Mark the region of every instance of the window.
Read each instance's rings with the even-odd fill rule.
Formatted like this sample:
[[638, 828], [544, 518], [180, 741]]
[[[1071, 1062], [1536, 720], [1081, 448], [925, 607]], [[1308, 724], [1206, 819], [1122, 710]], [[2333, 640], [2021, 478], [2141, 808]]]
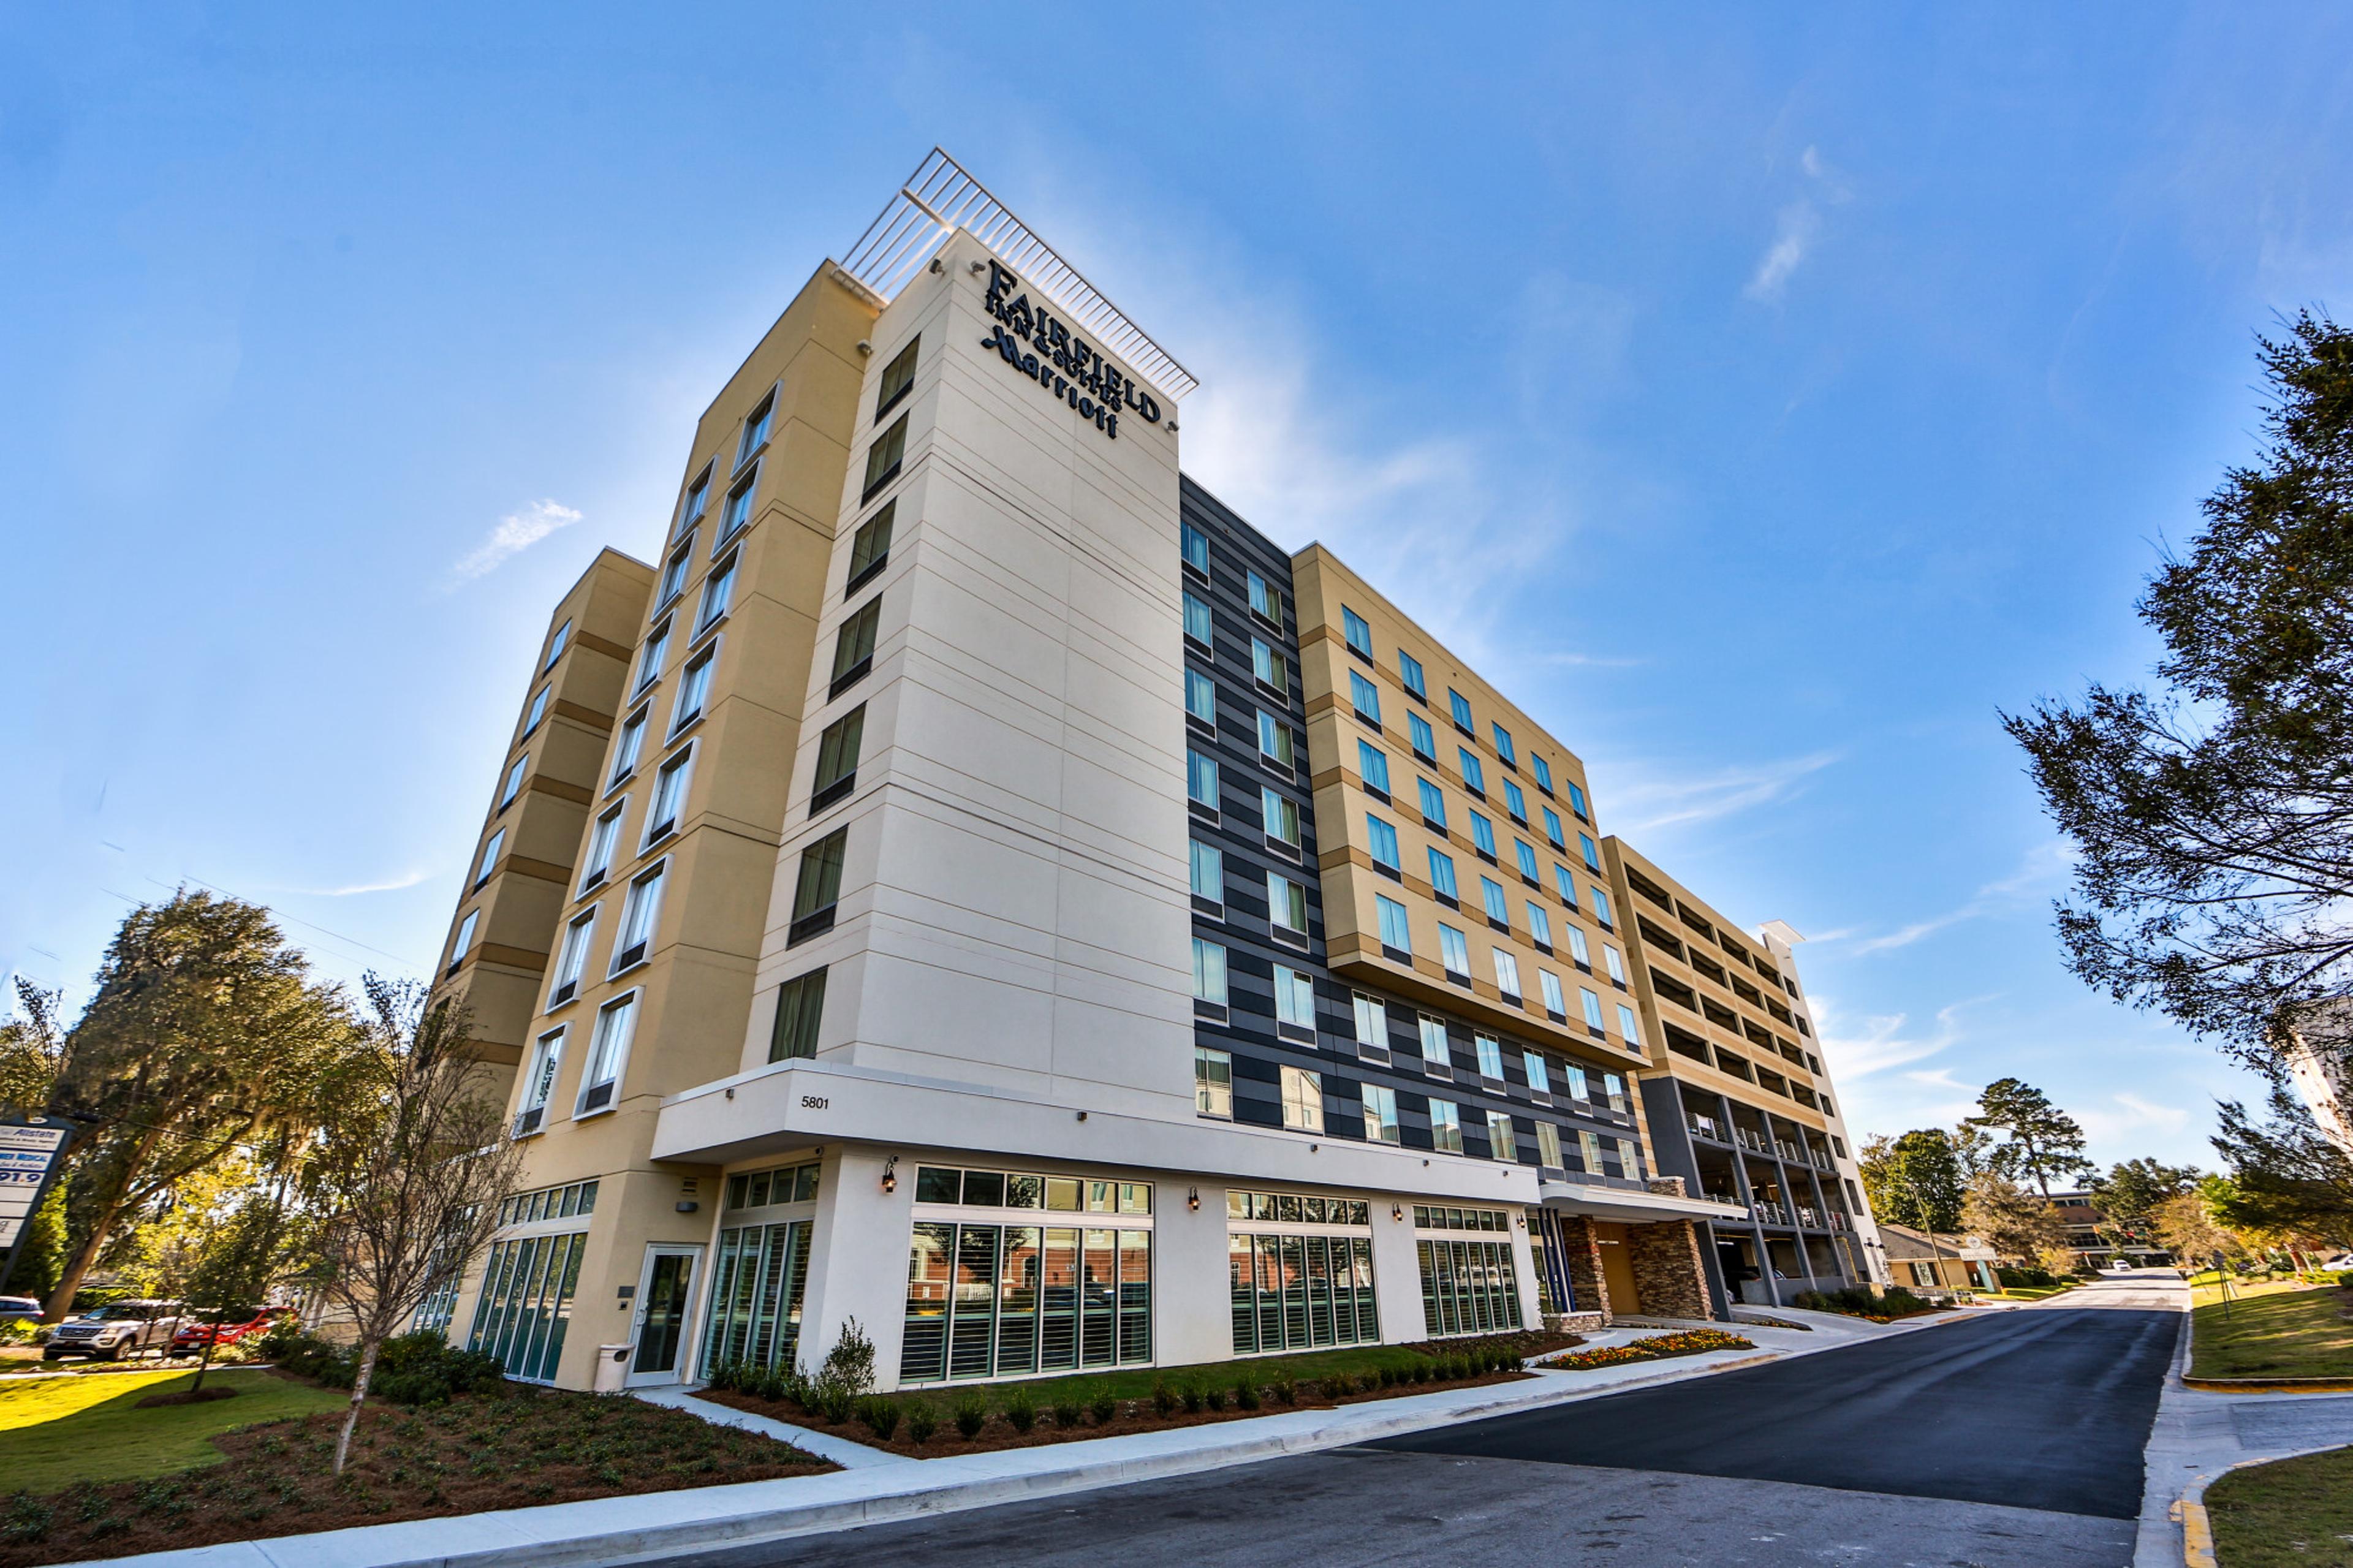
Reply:
[[731, 554], [723, 563], [714, 568], [705, 581], [697, 619], [697, 635], [713, 626], [728, 613], [732, 598], [733, 581], [740, 557]]
[[534, 693], [528, 709], [521, 731], [522, 737], [526, 738], [535, 731], [544, 716], [549, 700], [552, 686], [543, 686]]
[[691, 745], [666, 762], [659, 772], [649, 811], [644, 843], [650, 844], [676, 830], [691, 777], [693, 750]]
[[1539, 969], [1539, 976], [1542, 994], [1547, 1013], [1556, 1019], [1565, 1019], [1567, 1016], [1564, 994], [1559, 977], [1551, 971]]
[[1442, 791], [1435, 784], [1425, 778], [1418, 781], [1421, 812], [1426, 824], [1435, 831], [1445, 832], [1447, 827], [1446, 805]]
[[1255, 679], [1263, 686], [1280, 695], [1287, 696], [1290, 689], [1287, 661], [1283, 656], [1261, 639], [1252, 638], [1252, 661]]
[[1461, 777], [1465, 786], [1475, 794], [1483, 795], [1484, 790], [1482, 761], [1466, 748], [1458, 747], [1458, 756]]
[[1402, 1142], [1397, 1110], [1396, 1095], [1393, 1089], [1381, 1086], [1367, 1084], [1362, 1087], [1365, 1135], [1367, 1141], [1396, 1145]]
[[1532, 757], [1532, 765], [1539, 787], [1549, 795], [1553, 791], [1554, 787], [1549, 763], [1546, 759], [1539, 755]]
[[1307, 911], [1306, 890], [1303, 885], [1277, 872], [1270, 872], [1266, 875], [1271, 922], [1276, 930], [1286, 931], [1303, 937], [1307, 934]]
[[1605, 929], [1615, 929], [1608, 896], [1599, 887], [1593, 887], [1589, 889], [1596, 918]]
[[1555, 875], [1556, 889], [1561, 900], [1572, 910], [1577, 908], [1574, 883], [1571, 875], [1566, 867], [1555, 864]]
[[477, 909], [469, 911], [460, 922], [452, 944], [448, 971], [454, 973], [470, 949], [481, 912]]
[[702, 715], [715, 665], [718, 645], [714, 642], [690, 660], [682, 672], [670, 732], [675, 735]]
[[1180, 523], [1180, 548], [1184, 563], [1204, 578], [1209, 574], [1209, 543], [1205, 534], [1188, 521]]
[[1451, 1049], [1447, 1026], [1442, 1019], [1428, 1014], [1418, 1016], [1422, 1053], [1425, 1062], [1435, 1066], [1451, 1068]]
[[1549, 807], [1545, 807], [1542, 812], [1547, 838], [1556, 849], [1562, 850], [1566, 849], [1563, 827], [1557, 813]]
[[844, 595], [855, 592], [885, 568], [892, 542], [895, 511], [895, 499], [881, 509], [855, 531]]
[[1261, 709], [1258, 716], [1259, 741], [1261, 756], [1271, 763], [1287, 770], [1295, 768], [1294, 737], [1290, 728]]
[[1352, 996], [1356, 1042], [1361, 1047], [1387, 1051], [1388, 1045], [1388, 1036], [1385, 1005], [1379, 998], [1356, 991]]
[[1386, 753], [1360, 738], [1358, 744], [1358, 754], [1360, 779], [1366, 789], [1386, 798], [1389, 792], [1389, 776]]
[[1514, 1120], [1508, 1113], [1492, 1110], [1486, 1113], [1491, 1158], [1500, 1162], [1516, 1163], [1517, 1153]]
[[1436, 1151], [1459, 1154], [1464, 1152], [1458, 1108], [1454, 1103], [1432, 1098], [1429, 1103], [1433, 1146]]
[[1627, 983], [1627, 976], [1620, 951], [1606, 942], [1603, 947], [1606, 970], [1610, 979], [1622, 986]]
[[673, 530], [673, 536], [688, 531], [702, 516], [707, 503], [712, 468], [707, 465], [686, 489]]
[[787, 947], [830, 929], [835, 922], [846, 848], [847, 828], [842, 826], [804, 848], [800, 856], [787, 941]]
[[473, 887], [477, 890], [489, 879], [501, 852], [506, 833], [503, 826], [491, 835], [485, 844], [480, 858]]
[[1516, 765], [1515, 752], [1511, 733], [1498, 722], [1491, 725], [1495, 749], [1500, 759], [1508, 765]]
[[515, 760], [502, 784], [498, 806], [501, 811], [511, 805], [518, 795], [527, 771], [529, 758], [527, 753]]
[[657, 926], [667, 865], [666, 860], [631, 882], [625, 900], [609, 973], [617, 974], [646, 961]]
[[738, 468], [766, 443], [773, 416], [775, 400], [773, 392], [764, 398], [745, 421], [741, 436], [736, 463]]
[[1188, 799], [1195, 805], [1205, 809], [1214, 816], [1218, 812], [1219, 805], [1218, 765], [1215, 760], [1188, 749]]
[[543, 664], [543, 669], [552, 668], [566, 648], [573, 622], [567, 618], [556, 630], [550, 641], [549, 648]]
[[559, 1027], [537, 1037], [529, 1071], [524, 1080], [524, 1089], [512, 1131], [518, 1138], [540, 1130], [560, 1063], [562, 1045], [566, 1030]]
[[588, 952], [598, 911], [598, 906], [592, 906], [587, 911], [573, 919], [566, 926], [558, 952], [547, 1010], [552, 1011], [575, 998], [585, 973]]
[[1188, 590], [1184, 593], [1184, 629], [1187, 637], [1207, 651], [1213, 646], [1211, 608], [1207, 601]]
[[1282, 592], [1271, 584], [1257, 572], [1253, 570], [1247, 573], [1248, 600], [1251, 612], [1279, 628], [1283, 623]]
[[1568, 947], [1573, 960], [1590, 973], [1591, 962], [1588, 945], [1582, 929], [1571, 923], [1567, 928]]
[[827, 727], [821, 734], [810, 806], [812, 815], [848, 796], [854, 789], [862, 738], [863, 708], [863, 703]]
[[712, 547], [714, 554], [743, 530], [751, 520], [757, 477], [756, 468], [732, 489], [726, 500], [720, 530]]
[[1189, 668], [1186, 672], [1186, 705], [1188, 717], [1214, 731], [1216, 725], [1216, 693], [1214, 682], [1206, 675]]
[[1505, 780], [1504, 785], [1507, 812], [1517, 822], [1524, 826], [1528, 822], [1524, 792], [1515, 782]]
[[1380, 724], [1379, 695], [1377, 687], [1360, 672], [1351, 670], [1349, 674], [1352, 705], [1357, 718], [1377, 727]]
[[1566, 1091], [1572, 1099], [1590, 1100], [1588, 1081], [1583, 1068], [1574, 1064], [1565, 1064], [1563, 1069]]
[[1397, 832], [1394, 826], [1368, 813], [1366, 816], [1370, 855], [1376, 865], [1393, 873], [1401, 871], [1400, 851]]
[[[1614, 1073], [1604, 1073], [1603, 1079], [1607, 1101], [1611, 1110], [1623, 1113], [1628, 1110], [1625, 1089], [1625, 1081], [1620, 1075]], [[1630, 1158], [1629, 1166], [1631, 1174], [1631, 1162]]]
[[1567, 783], [1567, 789], [1572, 811], [1581, 819], [1590, 820], [1583, 792], [1578, 784], [1572, 780]]
[[1426, 763], [1435, 763], [1436, 759], [1434, 731], [1430, 723], [1419, 714], [1409, 712], [1408, 717], [1411, 748], [1417, 757]]
[[638, 709], [623, 724], [615, 752], [615, 765], [608, 782], [608, 789], [633, 774], [641, 755], [645, 732], [649, 726], [650, 707]]
[[1584, 1018], [1589, 1028], [1597, 1032], [1602, 1031], [1604, 1027], [1604, 1017], [1601, 1002], [1597, 993], [1588, 988], [1580, 987]]
[[1503, 886], [1493, 879], [1482, 876], [1480, 879], [1484, 910], [1491, 920], [1508, 926], [1508, 905]]
[[1536, 1122], [1536, 1137], [1540, 1165], [1548, 1169], [1566, 1170], [1566, 1163], [1560, 1138], [1559, 1128], [1552, 1122], [1540, 1121]]
[[1376, 900], [1381, 941], [1385, 948], [1409, 958], [1411, 952], [1408, 912], [1404, 905], [1383, 895], [1376, 894]]
[[1300, 816], [1298, 804], [1271, 789], [1261, 787], [1261, 816], [1265, 837], [1271, 844], [1280, 845], [1295, 853], [1301, 848]]
[[691, 531], [666, 562], [657, 603], [657, 610], [673, 601], [682, 593], [691, 563], [693, 552], [693, 534]]
[[1225, 1051], [1197, 1046], [1195, 1049], [1194, 1068], [1198, 1113], [1204, 1116], [1230, 1120], [1232, 1116], [1232, 1080], [1230, 1054]]
[[1537, 946], [1548, 950], [1553, 946], [1548, 911], [1534, 900], [1525, 900], [1524, 905], [1532, 939]]
[[642, 692], [658, 679], [667, 658], [667, 649], [673, 624], [666, 617], [649, 635], [641, 649], [634, 692]]
[[1518, 870], [1524, 879], [1532, 883], [1538, 879], [1538, 861], [1535, 850], [1524, 840], [1515, 840], [1515, 855]]
[[1541, 1094], [1549, 1094], [1549, 1075], [1545, 1058], [1534, 1051], [1523, 1051], [1524, 1068], [1531, 1092]]
[[1502, 1047], [1499, 1040], [1488, 1035], [1475, 1035], [1474, 1045], [1480, 1075], [1482, 1079], [1501, 1082], [1504, 1079]]
[[1400, 648], [1398, 655], [1400, 681], [1407, 690], [1426, 700], [1427, 691], [1423, 668], [1419, 661]]
[[1588, 868], [1599, 872], [1600, 866], [1597, 847], [1594, 841], [1589, 836], [1580, 833], [1579, 837], [1581, 855]]
[[1459, 896], [1454, 864], [1451, 857], [1433, 847], [1428, 850], [1431, 883], [1434, 892], [1451, 901], [1458, 900]]
[[1193, 994], [1197, 1003], [1207, 1004], [1221, 1009], [1228, 1004], [1227, 970], [1227, 952], [1222, 945], [1196, 937], [1193, 943]]
[[1506, 1001], [1517, 1005], [1523, 998], [1518, 967], [1515, 955], [1501, 948], [1495, 948], [1493, 952], [1495, 973], [1499, 990]]
[[1443, 967], [1448, 976], [1467, 984], [1470, 979], [1470, 963], [1466, 938], [1461, 931], [1440, 921], [1440, 930]]
[[1467, 814], [1470, 819], [1474, 847], [1482, 855], [1491, 861], [1496, 858], [1496, 842], [1492, 822], [1479, 812], [1472, 811]]
[[1315, 1029], [1315, 1000], [1312, 979], [1306, 973], [1277, 964], [1273, 969], [1273, 985], [1279, 1030], [1303, 1031], [1312, 1037]]
[[876, 645], [881, 605], [881, 595], [877, 595], [842, 622], [838, 632], [828, 700], [849, 689], [871, 670]]
[[588, 844], [579, 891], [585, 892], [601, 883], [611, 869], [620, 824], [627, 800], [616, 805], [597, 818]]
[[909, 342], [885, 366], [880, 383], [875, 417], [878, 421], [910, 393], [915, 374], [920, 341], [919, 337]]
[[1451, 710], [1454, 723], [1465, 733], [1474, 732], [1472, 710], [1469, 702], [1459, 692], [1450, 689], [1449, 692]]
[[1294, 1067], [1285, 1066], [1280, 1068], [1283, 1125], [1290, 1130], [1320, 1132], [1324, 1131], [1321, 1074]]
[[869, 449], [860, 501], [869, 500], [901, 472], [905, 448], [908, 417], [902, 415]]
[[1369, 625], [1356, 613], [1344, 605], [1343, 610], [1345, 641], [1349, 649], [1362, 655], [1368, 659], [1373, 658]]
[[1635, 1012], [1630, 1006], [1620, 1003], [1616, 1008], [1620, 1036], [1629, 1046], [1639, 1052], [1641, 1048], [1641, 1034]]
[[768, 1055], [768, 1062], [814, 1058], [825, 995], [827, 970], [823, 966], [780, 984]]
[[599, 1011], [575, 1116], [580, 1116], [612, 1108], [634, 1029], [638, 995], [634, 992], [607, 1005]]
[[1222, 850], [1217, 847], [1195, 839], [1191, 844], [1191, 891], [1193, 896], [1222, 907], [1224, 900]]

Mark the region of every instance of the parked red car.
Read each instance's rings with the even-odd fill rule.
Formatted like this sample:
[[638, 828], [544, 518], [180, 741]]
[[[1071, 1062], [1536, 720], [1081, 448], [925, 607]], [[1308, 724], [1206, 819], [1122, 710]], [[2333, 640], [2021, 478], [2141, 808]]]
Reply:
[[[246, 1308], [240, 1307], [225, 1315], [216, 1331], [209, 1321], [192, 1321], [179, 1330], [173, 1342], [172, 1354], [200, 1354], [208, 1340], [216, 1346], [234, 1343], [249, 1336], [259, 1338], [277, 1321], [291, 1315], [290, 1308]], [[197, 1316], [209, 1320], [210, 1312], [201, 1312]]]

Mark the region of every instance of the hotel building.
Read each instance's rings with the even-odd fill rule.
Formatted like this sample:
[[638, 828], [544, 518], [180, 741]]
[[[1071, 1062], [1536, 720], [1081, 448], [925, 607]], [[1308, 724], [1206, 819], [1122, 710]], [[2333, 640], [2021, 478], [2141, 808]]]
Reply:
[[1318, 544], [1288, 552], [1180, 473], [1178, 412], [1191, 375], [942, 153], [934, 152], [842, 262], [821, 265], [702, 416], [655, 564], [602, 555], [552, 616], [444, 955], [440, 988], [470, 1006], [486, 1060], [503, 1068], [527, 1175], [498, 1236], [419, 1315], [529, 1379], [586, 1386], [600, 1346], [628, 1344], [629, 1383], [691, 1381], [720, 1362], [814, 1363], [854, 1319], [874, 1341], [882, 1388], [1502, 1331], [1559, 1317], [1709, 1314], [1722, 1237], [1757, 1233], [1753, 1190], [1712, 1187], [1691, 1163], [1664, 1033], [1624, 879], [1579, 759]]

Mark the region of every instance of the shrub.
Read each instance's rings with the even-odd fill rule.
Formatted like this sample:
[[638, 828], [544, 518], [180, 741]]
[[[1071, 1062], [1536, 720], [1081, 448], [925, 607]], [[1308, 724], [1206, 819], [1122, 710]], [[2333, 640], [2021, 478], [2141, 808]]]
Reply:
[[2353, 1270], [2339, 1271], [2335, 1276], [2335, 1283], [2339, 1287], [2353, 1290]]
[[834, 1346], [828, 1353], [815, 1378], [808, 1379], [807, 1392], [800, 1394], [801, 1401], [828, 1423], [838, 1425], [849, 1418], [860, 1399], [873, 1390], [875, 1349], [853, 1316], [845, 1319]]
[[939, 1413], [936, 1405], [927, 1398], [910, 1402], [905, 1412], [906, 1425], [911, 1441], [917, 1446], [923, 1444], [936, 1433], [939, 1422]]
[[869, 1395], [859, 1402], [859, 1415], [865, 1425], [883, 1442], [890, 1441], [901, 1423], [902, 1412], [898, 1402], [880, 1395]]
[[1222, 1411], [1225, 1404], [1225, 1394], [1223, 1389], [1214, 1384], [1204, 1385], [1201, 1391], [1202, 1398], [1208, 1410], [1214, 1412]]
[[2040, 1267], [1999, 1267], [1996, 1271], [1999, 1282], [2005, 1290], [2023, 1289], [2045, 1289], [2056, 1287], [2062, 1282], [2047, 1269]]
[[1245, 1410], [1255, 1410], [1261, 1407], [1261, 1401], [1259, 1387], [1253, 1378], [1245, 1376], [1236, 1380], [1233, 1392], [1237, 1407]]
[[807, 1407], [829, 1425], [839, 1425], [849, 1420], [863, 1396], [845, 1382], [838, 1381], [821, 1373], [818, 1379], [808, 1385], [807, 1393], [803, 1396]]
[[1204, 1407], [1206, 1397], [1205, 1391], [1199, 1384], [1188, 1382], [1182, 1390], [1181, 1396], [1185, 1409], [1189, 1413], [1199, 1413]]
[[1026, 1386], [1017, 1386], [1008, 1393], [1003, 1403], [1003, 1415], [1018, 1433], [1026, 1435], [1033, 1429], [1037, 1419], [1038, 1408], [1033, 1392]]
[[53, 1521], [53, 1510], [47, 1502], [27, 1490], [18, 1490], [6, 1499], [5, 1516], [0, 1514], [0, 1541], [28, 1543], [39, 1542], [46, 1537]]
[[1089, 1408], [1097, 1424], [1106, 1424], [1115, 1418], [1119, 1407], [1117, 1400], [1106, 1385], [1099, 1385], [1092, 1390]]
[[1151, 1391], [1150, 1398], [1155, 1412], [1164, 1417], [1172, 1415], [1180, 1403], [1180, 1397], [1165, 1380], [1155, 1380]]
[[986, 1396], [976, 1390], [970, 1390], [959, 1395], [955, 1403], [952, 1415], [956, 1430], [967, 1439], [976, 1437], [987, 1423], [988, 1409]]
[[1078, 1427], [1082, 1418], [1083, 1404], [1079, 1392], [1074, 1386], [1065, 1384], [1056, 1387], [1051, 1405], [1056, 1425], [1066, 1429]]
[[1400, 1382], [1399, 1369], [1393, 1364], [1385, 1364], [1377, 1368], [1376, 1374], [1379, 1385], [1385, 1387], [1394, 1387]]
[[1286, 1405], [1296, 1405], [1300, 1391], [1296, 1380], [1288, 1371], [1277, 1373], [1270, 1385], [1277, 1402]]

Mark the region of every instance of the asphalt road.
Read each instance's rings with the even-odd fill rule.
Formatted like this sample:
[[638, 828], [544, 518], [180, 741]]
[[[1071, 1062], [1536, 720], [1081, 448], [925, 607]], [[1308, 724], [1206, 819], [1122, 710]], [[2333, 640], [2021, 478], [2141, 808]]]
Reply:
[[1345, 1449], [1152, 1483], [668, 1560], [676, 1568], [818, 1568], [1098, 1563], [1193, 1568], [1261, 1563], [1679, 1565], [1917, 1564], [1951, 1568], [2116, 1568], [2129, 1563], [2142, 1490], [2142, 1457], [2179, 1324], [2180, 1287], [2138, 1277], [2104, 1280], [2051, 1305], [2001, 1312], [1764, 1366]]

